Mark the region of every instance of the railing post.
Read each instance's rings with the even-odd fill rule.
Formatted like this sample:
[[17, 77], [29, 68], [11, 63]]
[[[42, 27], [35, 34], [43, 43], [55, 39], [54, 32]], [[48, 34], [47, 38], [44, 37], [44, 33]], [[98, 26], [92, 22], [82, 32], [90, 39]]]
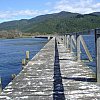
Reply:
[[70, 46], [70, 35], [67, 35], [67, 48], [68, 50], [70, 48], [69, 44]]
[[80, 61], [81, 59], [80, 50], [81, 52], [80, 43], [80, 35], [76, 33], [76, 38], [77, 44], [76, 42], [77, 47], [76, 45], [77, 55], [77, 60]]
[[96, 61], [97, 61], [96, 74], [97, 82], [100, 83], [100, 29], [95, 29], [95, 36], [96, 48]]
[[66, 47], [66, 34], [65, 36], [65, 40], [64, 45], [65, 43], [65, 49]]
[[65, 46], [65, 36], [63, 34], [63, 43]]
[[74, 36], [75, 35], [72, 35], [72, 39], [76, 47], [76, 40]]
[[67, 35], [67, 50], [69, 47], [69, 37], [68, 39], [69, 35]]
[[73, 42], [73, 35], [71, 35], [71, 36], [70, 40], [71, 38], [70, 43], [71, 41], [70, 46], [71, 52], [73, 52], [74, 45]]

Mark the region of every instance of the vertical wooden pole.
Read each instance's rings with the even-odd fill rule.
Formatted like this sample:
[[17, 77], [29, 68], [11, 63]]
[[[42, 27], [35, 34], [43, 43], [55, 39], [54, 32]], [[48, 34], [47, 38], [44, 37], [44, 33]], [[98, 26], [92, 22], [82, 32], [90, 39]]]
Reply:
[[12, 74], [12, 81], [16, 76], [16, 74]]
[[76, 33], [76, 38], [77, 44], [76, 42], [77, 46], [76, 50], [77, 48], [77, 60], [80, 61], [81, 59], [80, 50], [81, 52], [80, 43], [80, 35]]
[[2, 78], [0, 76], [0, 94], [2, 91]]
[[26, 59], [22, 59], [22, 64], [23, 66], [26, 65]]
[[60, 36], [60, 43], [62, 43], [62, 36]]
[[65, 36], [63, 34], [63, 43], [65, 46]]
[[70, 40], [71, 38], [70, 43], [71, 44], [70, 47], [72, 53], [74, 48], [75, 50], [76, 43], [75, 39], [73, 35], [71, 35], [71, 36]]
[[26, 60], [29, 60], [29, 51], [26, 51]]
[[70, 51], [71, 48], [71, 35], [69, 35], [69, 53], [71, 50]]
[[48, 40], [50, 40], [50, 36], [48, 36]]
[[96, 48], [96, 59], [97, 63], [96, 74], [97, 82], [100, 83], [100, 29], [95, 29], [95, 36]]
[[72, 39], [76, 47], [76, 40], [74, 36], [75, 35], [72, 35]]
[[65, 49], [66, 47], [66, 34], [65, 36]]
[[70, 47], [72, 53], [73, 51], [73, 46], [72, 35], [71, 36], [71, 41], [70, 39], [71, 44]]
[[67, 35], [67, 49], [69, 49], [69, 35]]

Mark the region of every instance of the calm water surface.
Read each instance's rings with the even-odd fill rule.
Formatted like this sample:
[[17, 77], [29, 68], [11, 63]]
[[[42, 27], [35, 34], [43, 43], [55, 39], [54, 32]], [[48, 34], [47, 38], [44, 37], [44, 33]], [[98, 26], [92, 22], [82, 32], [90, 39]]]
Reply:
[[[93, 59], [93, 62], [90, 62], [86, 63], [95, 73], [96, 71], [96, 54], [95, 41], [95, 36], [92, 34], [90, 35], [83, 36], [84, 39], [88, 48]], [[88, 60], [88, 58], [81, 44], [81, 50], [82, 54], [81, 59], [86, 60]]]
[[21, 61], [25, 58], [25, 51], [28, 51], [26, 50], [30, 51], [30, 59], [38, 52], [39, 52], [42, 47], [43, 49], [43, 46], [47, 43], [47, 39], [37, 38], [22, 38], [18, 39], [0, 39], [0, 76], [2, 79], [2, 83], [3, 89], [11, 80], [11, 75], [14, 74], [18, 74], [22, 69]]

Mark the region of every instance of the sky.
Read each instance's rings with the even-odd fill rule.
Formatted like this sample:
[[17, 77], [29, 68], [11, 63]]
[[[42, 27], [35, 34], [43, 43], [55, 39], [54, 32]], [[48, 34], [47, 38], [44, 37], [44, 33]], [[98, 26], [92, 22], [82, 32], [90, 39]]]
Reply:
[[39, 15], [49, 14], [53, 13], [57, 13], [61, 11], [64, 11], [76, 13], [86, 14], [94, 12], [100, 12], [100, 0], [0, 0], [0, 23], [2, 22], [14, 20], [24, 19], [28, 19], [33, 18]]

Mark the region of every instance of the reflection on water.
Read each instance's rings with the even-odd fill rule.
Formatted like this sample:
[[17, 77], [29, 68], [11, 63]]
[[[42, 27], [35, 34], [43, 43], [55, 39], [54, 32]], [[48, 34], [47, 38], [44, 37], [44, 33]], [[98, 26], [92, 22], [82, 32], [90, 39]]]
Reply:
[[0, 77], [2, 77], [2, 81], [3, 89], [11, 80], [11, 75], [14, 74], [18, 74], [21, 70], [22, 69], [21, 62], [24, 57], [25, 59], [25, 51], [28, 51], [26, 50], [30, 51], [30, 59], [46, 44], [47, 40], [48, 39], [36, 38], [22, 38], [18, 39], [0, 39]]

